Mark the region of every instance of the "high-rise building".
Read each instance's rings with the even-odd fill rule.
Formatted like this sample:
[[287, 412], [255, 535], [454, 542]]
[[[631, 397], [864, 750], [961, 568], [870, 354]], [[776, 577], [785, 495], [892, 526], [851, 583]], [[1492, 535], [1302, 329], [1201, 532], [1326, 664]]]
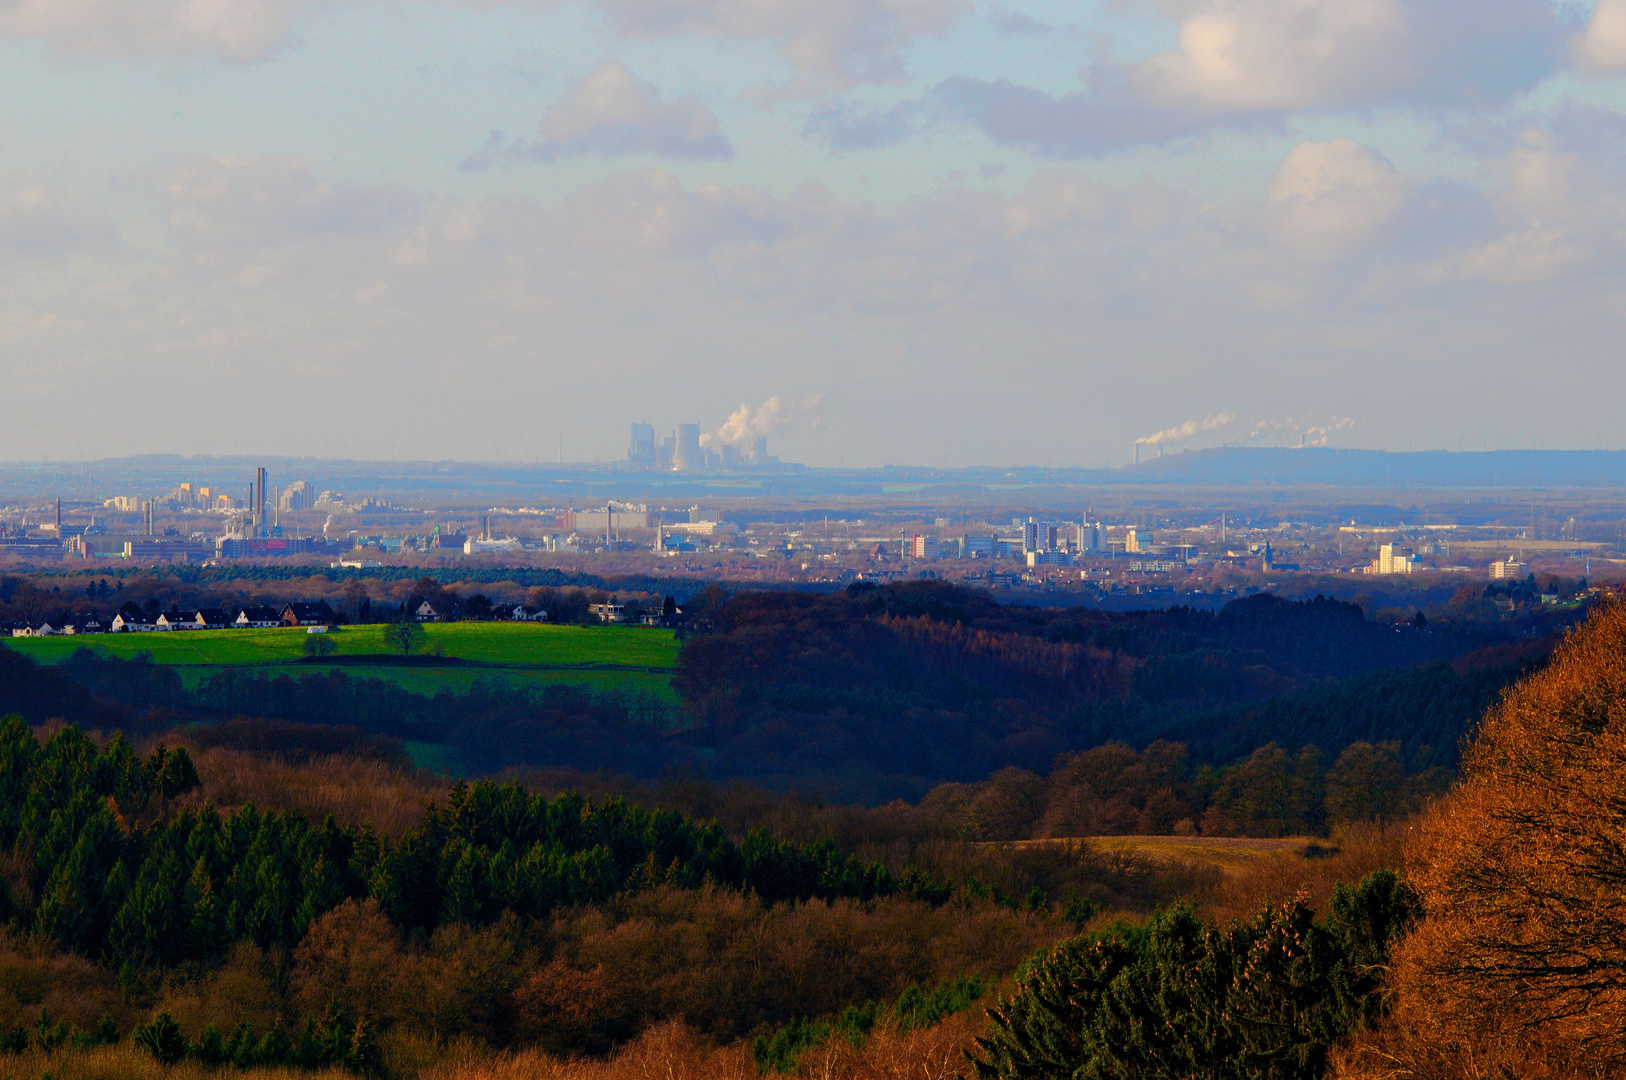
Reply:
[[1101, 530], [1099, 524], [1086, 522], [1079, 525], [1076, 530], [1075, 550], [1079, 552], [1098, 551], [1102, 549], [1102, 543]]
[[315, 500], [315, 492], [309, 481], [299, 480], [282, 489], [278, 501], [278, 509], [284, 512], [307, 510], [313, 508]]
[[1040, 528], [1036, 520], [1030, 517], [1022, 526], [1023, 536], [1023, 547], [1024, 553], [1040, 550]]
[[1127, 531], [1125, 550], [1130, 553], [1144, 553], [1150, 551], [1153, 541], [1152, 533], [1148, 530], [1131, 528]]
[[1379, 575], [1410, 574], [1413, 570], [1413, 560], [1395, 544], [1385, 544], [1379, 546], [1379, 556], [1371, 565], [1368, 572]]
[[632, 423], [631, 428], [631, 436], [628, 459], [632, 463], [653, 466], [656, 462], [655, 432], [653, 425], [645, 423]]

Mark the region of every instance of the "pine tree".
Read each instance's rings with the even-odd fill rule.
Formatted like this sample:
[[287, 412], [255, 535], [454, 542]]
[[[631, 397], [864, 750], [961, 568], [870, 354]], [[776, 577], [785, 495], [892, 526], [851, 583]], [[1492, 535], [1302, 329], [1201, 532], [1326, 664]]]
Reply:
[[171, 1065], [181, 1060], [187, 1050], [187, 1042], [178, 1024], [168, 1012], [160, 1012], [149, 1024], [139, 1026], [132, 1031], [132, 1038], [135, 1045], [147, 1051], [162, 1065]]
[[215, 892], [206, 861], [201, 855], [197, 860], [186, 887], [184, 904], [188, 914], [185, 942], [185, 952], [193, 958], [209, 958], [224, 952], [231, 942], [232, 934], [225, 906]]

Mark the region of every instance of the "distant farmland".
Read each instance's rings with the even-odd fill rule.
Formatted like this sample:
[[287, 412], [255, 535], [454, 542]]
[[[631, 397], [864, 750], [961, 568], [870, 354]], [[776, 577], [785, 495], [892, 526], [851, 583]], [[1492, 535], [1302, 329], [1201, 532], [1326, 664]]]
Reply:
[[502, 623], [465, 622], [424, 625], [424, 638], [408, 663], [385, 641], [385, 625], [344, 626], [328, 633], [336, 653], [316, 664], [303, 657], [307, 634], [301, 629], [180, 631], [0, 639], [3, 644], [43, 663], [57, 663], [82, 648], [124, 659], [147, 653], [155, 663], [174, 666], [188, 686], [196, 687], [216, 671], [229, 667], [253, 674], [285, 674], [293, 678], [337, 667], [354, 675], [391, 681], [414, 693], [432, 694], [440, 690], [463, 692], [477, 679], [502, 679], [519, 688], [548, 682], [578, 684], [600, 689], [638, 690], [672, 700], [670, 681], [679, 648], [670, 630], [622, 626], [586, 627]]

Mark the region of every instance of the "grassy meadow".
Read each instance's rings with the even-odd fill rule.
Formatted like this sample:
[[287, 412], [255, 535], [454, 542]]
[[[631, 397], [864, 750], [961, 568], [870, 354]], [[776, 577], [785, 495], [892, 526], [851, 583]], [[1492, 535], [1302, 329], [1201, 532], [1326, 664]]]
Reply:
[[[466, 692], [477, 679], [499, 679], [520, 688], [555, 682], [589, 686], [597, 690], [630, 690], [674, 701], [669, 682], [679, 647], [670, 630], [619, 626], [589, 627], [490, 622], [424, 624], [424, 638], [414, 654], [420, 657], [442, 657], [479, 666], [420, 664], [404, 667], [358, 663], [344, 668], [354, 676], [387, 680], [413, 693]], [[156, 663], [175, 667], [188, 688], [195, 688], [217, 671], [227, 667], [258, 675], [285, 674], [295, 678], [322, 668], [301, 664], [307, 635], [300, 627], [269, 629], [192, 631], [0, 639], [0, 643], [43, 663], [58, 663], [81, 648], [126, 660], [144, 652]], [[398, 654], [387, 642], [383, 624], [340, 627], [327, 634], [337, 651], [329, 662], [343, 665], [344, 659]]]
[[[678, 651], [674, 634], [669, 630], [622, 626], [588, 627], [492, 622], [423, 624], [425, 635], [418, 654], [433, 653], [438, 646], [445, 657], [484, 663], [542, 666], [615, 665], [672, 669]], [[300, 627], [256, 630], [185, 631], [3, 639], [6, 644], [39, 661], [53, 664], [83, 647], [125, 659], [145, 651], [158, 663], [181, 666], [235, 666], [300, 660], [307, 635]], [[341, 627], [329, 632], [339, 657], [396, 653], [386, 641], [384, 624]]]

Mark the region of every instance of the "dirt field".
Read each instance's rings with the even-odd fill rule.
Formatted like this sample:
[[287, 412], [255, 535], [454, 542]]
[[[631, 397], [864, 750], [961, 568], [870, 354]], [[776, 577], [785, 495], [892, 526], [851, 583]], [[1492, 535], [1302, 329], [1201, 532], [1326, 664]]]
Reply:
[[[1082, 838], [1101, 850], [1131, 852], [1160, 862], [1194, 864], [1213, 866], [1226, 873], [1239, 872], [1267, 856], [1285, 853], [1303, 855], [1314, 845], [1320, 845], [1323, 852], [1331, 851], [1324, 842], [1308, 837], [1269, 839], [1160, 836], [1106, 836]], [[1068, 839], [1017, 841], [1014, 846], [1020, 847], [1071, 843]]]

